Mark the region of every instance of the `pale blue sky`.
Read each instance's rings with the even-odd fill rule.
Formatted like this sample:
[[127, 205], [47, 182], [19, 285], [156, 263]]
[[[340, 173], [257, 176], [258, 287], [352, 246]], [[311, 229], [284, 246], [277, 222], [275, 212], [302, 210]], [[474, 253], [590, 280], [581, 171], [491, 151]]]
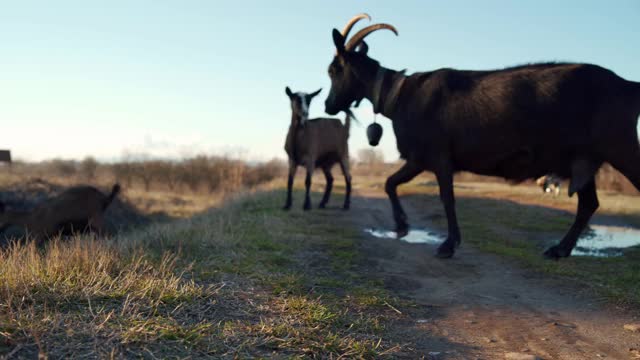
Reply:
[[[311, 116], [323, 116], [323, 102], [330, 87], [326, 69], [334, 54], [330, 29], [341, 28], [348, 19], [359, 12], [368, 12], [375, 22], [389, 22], [397, 27], [400, 37], [382, 31], [369, 37], [370, 55], [389, 68], [423, 71], [444, 67], [467, 69], [490, 69], [529, 62], [553, 60], [597, 63], [628, 79], [640, 82], [640, 1], [441, 1], [242, 1], [64, 1], [0, 1], [0, 121], [3, 125], [0, 148], [11, 148], [17, 157], [33, 160], [56, 157], [80, 158], [90, 154], [106, 160], [121, 157], [124, 151], [179, 156], [202, 152], [235, 153], [253, 159], [284, 158], [283, 143], [290, 119], [290, 107], [283, 88], [287, 85], [298, 92], [324, 88], [311, 107]], [[388, 160], [398, 158], [389, 120], [380, 119], [386, 130], [381, 145]], [[350, 144], [353, 152], [367, 146], [364, 127], [353, 126]], [[372, 120], [371, 105], [364, 102], [357, 113], [364, 126]]]

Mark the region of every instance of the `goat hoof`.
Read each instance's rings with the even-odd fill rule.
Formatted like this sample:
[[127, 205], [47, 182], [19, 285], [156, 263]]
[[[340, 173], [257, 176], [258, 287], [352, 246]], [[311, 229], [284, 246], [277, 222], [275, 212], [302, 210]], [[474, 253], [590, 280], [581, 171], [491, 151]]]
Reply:
[[447, 259], [453, 257], [455, 250], [456, 246], [457, 246], [455, 241], [452, 245], [452, 243], [448, 241], [444, 241], [446, 242], [442, 243], [437, 250], [435, 257], [442, 259]]
[[283, 206], [282, 210], [283, 209], [285, 211], [286, 211], [290, 210], [291, 206], [290, 204], [288, 205]]
[[558, 246], [553, 246], [545, 251], [543, 255], [546, 259], [555, 260], [557, 260], [561, 258], [569, 257], [571, 252], [570, 251], [568, 252]]
[[409, 234], [409, 229], [408, 225], [401, 225], [396, 228], [396, 237], [399, 239], [404, 237]]
[[305, 211], [307, 211], [311, 210], [311, 206], [310, 203], [305, 203], [303, 207], [304, 212]]
[[343, 206], [343, 210], [349, 210], [350, 208], [350, 204], [344, 204]]
[[320, 209], [325, 209], [326, 207], [326, 203], [320, 203], [318, 207]]

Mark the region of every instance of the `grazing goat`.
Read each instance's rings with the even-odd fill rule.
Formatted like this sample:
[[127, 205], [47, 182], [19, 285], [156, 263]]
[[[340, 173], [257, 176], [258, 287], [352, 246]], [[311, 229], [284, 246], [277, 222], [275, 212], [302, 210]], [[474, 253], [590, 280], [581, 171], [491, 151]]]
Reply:
[[467, 171], [483, 175], [498, 176], [517, 182], [551, 173], [570, 180], [569, 195], [578, 194], [578, 203], [575, 221], [560, 243], [546, 250], [545, 256], [554, 259], [570, 256], [580, 234], [599, 205], [596, 192], [595, 173], [605, 161], [623, 173], [640, 191], [640, 146], [637, 135], [637, 122], [640, 111], [640, 83], [625, 80], [609, 70], [595, 65], [571, 63], [541, 63], [488, 71], [465, 71], [446, 68], [409, 75], [383, 67], [363, 51], [355, 51], [368, 34], [380, 29], [387, 29], [397, 34], [396, 28], [387, 24], [376, 24], [363, 28], [348, 40], [337, 30], [333, 29], [333, 40], [337, 51], [328, 69], [332, 85], [325, 104], [327, 114], [332, 114], [349, 109], [350, 105], [365, 98], [372, 102], [375, 113], [381, 113], [391, 120], [399, 152], [406, 163], [386, 181], [385, 189], [392, 205], [398, 237], [408, 233], [407, 217], [398, 199], [396, 188], [426, 170], [435, 173], [448, 222], [448, 238], [438, 247], [437, 256], [443, 258], [452, 257], [461, 240], [456, 214], [453, 181], [454, 172]]
[[316, 167], [321, 168], [326, 178], [326, 188], [319, 207], [324, 208], [329, 200], [333, 183], [333, 177], [331, 173], [331, 169], [335, 163], [339, 163], [346, 182], [346, 193], [343, 208], [347, 210], [350, 206], [351, 178], [349, 164], [348, 140], [350, 125], [350, 111], [347, 114], [344, 126], [339, 119], [323, 118], [308, 120], [308, 111], [311, 100], [320, 93], [321, 89], [311, 94], [299, 93], [294, 93], [286, 86], [286, 93], [290, 99], [292, 110], [292, 117], [285, 144], [285, 150], [288, 154], [289, 166], [286, 201], [284, 209], [289, 210], [292, 204], [292, 188], [297, 166], [303, 166], [307, 169], [305, 181], [306, 191], [303, 210], [311, 209], [310, 193], [311, 179], [313, 171]]
[[536, 180], [536, 184], [541, 187], [543, 192], [546, 193], [553, 192], [554, 196], [558, 196], [560, 192], [561, 184], [561, 179], [553, 175], [546, 175], [541, 177]]
[[102, 233], [104, 226], [103, 216], [105, 211], [120, 191], [120, 186], [115, 183], [110, 194], [105, 195], [94, 187], [88, 186], [81, 186], [70, 188], [48, 201], [39, 205], [31, 211], [11, 211], [6, 209], [4, 204], [0, 202], [0, 234], [11, 228], [22, 228], [27, 235], [35, 239], [38, 244], [42, 244], [46, 239], [58, 235], [69, 235], [75, 232], [92, 231]]

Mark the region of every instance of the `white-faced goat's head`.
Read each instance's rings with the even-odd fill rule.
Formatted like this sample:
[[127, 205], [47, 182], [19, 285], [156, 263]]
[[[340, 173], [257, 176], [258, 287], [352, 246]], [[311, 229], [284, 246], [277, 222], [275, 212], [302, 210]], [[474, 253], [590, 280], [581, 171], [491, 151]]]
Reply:
[[312, 99], [320, 93], [322, 89], [320, 89], [314, 92], [309, 94], [301, 92], [293, 93], [288, 86], [285, 91], [290, 100], [291, 104], [292, 112], [292, 125], [298, 126], [304, 126], [309, 117], [309, 110], [310, 104]]

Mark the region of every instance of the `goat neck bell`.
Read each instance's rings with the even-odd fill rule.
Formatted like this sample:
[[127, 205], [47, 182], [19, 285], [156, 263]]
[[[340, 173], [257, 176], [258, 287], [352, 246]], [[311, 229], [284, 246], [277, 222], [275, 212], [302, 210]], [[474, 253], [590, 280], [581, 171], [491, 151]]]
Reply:
[[383, 131], [382, 127], [379, 123], [374, 122], [367, 127], [367, 131], [366, 131], [369, 143], [372, 146], [376, 146], [378, 145], [382, 135]]

